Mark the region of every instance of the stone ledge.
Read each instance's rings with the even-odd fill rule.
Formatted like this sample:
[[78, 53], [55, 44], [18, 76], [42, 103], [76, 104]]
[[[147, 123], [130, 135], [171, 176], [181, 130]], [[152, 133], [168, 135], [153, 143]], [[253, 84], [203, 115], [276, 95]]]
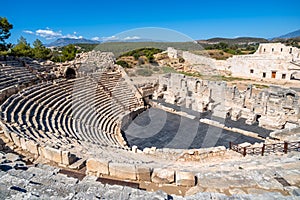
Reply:
[[33, 141], [32, 140], [28, 140], [26, 141], [25, 139], [25, 142], [26, 150], [31, 153], [36, 155], [40, 155], [39, 152], [39, 145]]
[[195, 176], [192, 172], [182, 171], [176, 171], [176, 176], [175, 174], [176, 181], [176, 185], [179, 186], [187, 186], [185, 187], [195, 186], [196, 181]]
[[153, 171], [152, 175], [151, 180], [153, 183], [164, 184], [174, 183], [175, 179], [174, 174], [175, 176], [175, 171], [171, 169], [165, 169], [159, 168], [155, 168]]
[[86, 165], [87, 168], [86, 173], [90, 175], [94, 175], [98, 176], [105, 175], [109, 175], [109, 163], [108, 161], [92, 158], [91, 158], [87, 160]]
[[151, 169], [146, 167], [138, 166], [136, 166], [137, 180], [144, 181], [151, 181]]
[[112, 176], [123, 179], [136, 180], [137, 176], [136, 172], [136, 168], [135, 165], [131, 164], [121, 163], [109, 163], [109, 174]]
[[47, 147], [39, 147], [39, 155], [44, 158], [49, 159], [47, 160], [53, 161], [57, 163], [62, 163], [62, 151], [58, 149], [55, 149], [51, 147], [45, 146]]

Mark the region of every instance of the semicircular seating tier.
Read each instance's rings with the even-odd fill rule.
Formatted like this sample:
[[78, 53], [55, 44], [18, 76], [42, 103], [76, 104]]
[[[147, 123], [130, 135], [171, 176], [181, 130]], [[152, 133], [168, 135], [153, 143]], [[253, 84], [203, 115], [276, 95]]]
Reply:
[[142, 101], [135, 96], [135, 93], [119, 72], [103, 72], [73, 79], [59, 79], [52, 82], [44, 82], [24, 89], [20, 92], [9, 97], [1, 106], [1, 117], [2, 123], [8, 131], [16, 133], [21, 138], [32, 140], [41, 145], [59, 146], [72, 143], [72, 141], [84, 141], [106, 146], [112, 146], [116, 147], [127, 148], [126, 143], [123, 138], [120, 130], [123, 117], [132, 111], [142, 107]]
[[4, 99], [6, 99], [12, 93], [14, 93], [20, 89], [19, 87], [26, 87], [30, 85], [30, 84], [34, 84], [38, 79], [39, 78], [26, 67], [23, 64], [23, 63], [16, 59], [12, 59], [9, 57], [5, 60], [0, 58], [0, 102]]

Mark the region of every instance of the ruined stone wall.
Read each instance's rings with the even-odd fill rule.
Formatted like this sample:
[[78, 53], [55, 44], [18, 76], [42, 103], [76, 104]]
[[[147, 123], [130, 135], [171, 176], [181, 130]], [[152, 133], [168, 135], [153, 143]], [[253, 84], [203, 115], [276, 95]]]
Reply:
[[259, 45], [258, 50], [253, 54], [256, 55], [274, 55], [278, 56], [285, 57], [285, 59], [295, 60], [299, 59], [300, 54], [300, 50], [298, 48], [290, 46], [287, 46], [283, 44], [279, 43], [263, 43]]
[[194, 54], [187, 51], [184, 51], [182, 55], [182, 56], [185, 60], [186, 61], [193, 65], [204, 65], [209, 66], [213, 68], [215, 67], [215, 59], [210, 58], [208, 57], [197, 55]]
[[[196, 55], [187, 51], [183, 51], [177, 50], [171, 47], [170, 46], [167, 50], [167, 51], [169, 58], [178, 58], [182, 57], [185, 61], [185, 64], [189, 66], [184, 70], [189, 71], [193, 71], [202, 73], [207, 74], [209, 74], [209, 72], [216, 70], [216, 62], [218, 63], [218, 67], [221, 66], [227, 66], [225, 65], [221, 65], [220, 62], [219, 62], [214, 59], [210, 58], [206, 56]], [[221, 68], [223, 68], [219, 70], [223, 70], [225, 68], [219, 67]]]
[[114, 68], [115, 58], [114, 54], [112, 52], [108, 52], [94, 51], [95, 50], [78, 54], [77, 54], [75, 59], [71, 61], [67, 61], [63, 63], [58, 64], [57, 69], [55, 73], [57, 77], [65, 77], [66, 75], [66, 71], [70, 68], [76, 71], [76, 76], [87, 75], [85, 74], [92, 73], [98, 71], [107, 71]]
[[167, 49], [167, 53], [169, 58], [178, 58], [182, 57], [182, 51], [180, 50], [176, 50], [176, 49], [172, 47], [168, 47]]
[[242, 55], [240, 56], [235, 56], [227, 60], [227, 65], [231, 72], [232, 76], [243, 77], [253, 78], [268, 79], [274, 78], [280, 80], [290, 80], [291, 76], [295, 71], [289, 69], [293, 69], [293, 64], [291, 64], [289, 60], [287, 60], [282, 57], [281, 58], [273, 55]]
[[297, 48], [289, 46], [279, 43], [267, 43], [263, 44], [260, 44], [257, 51], [251, 55], [244, 55], [234, 56], [231, 58], [227, 59], [227, 63], [222, 63], [227, 65], [227, 69], [231, 72], [232, 76], [253, 78], [266, 79], [291, 80], [295, 74], [299, 73], [300, 68], [297, 64], [300, 60], [300, 50]]
[[157, 98], [163, 98], [166, 102], [191, 109], [196, 111], [203, 112], [209, 110], [216, 112], [216, 109], [226, 113], [225, 114], [230, 116], [234, 120], [241, 118], [247, 119], [246, 123], [251, 124], [258, 121], [260, 126], [272, 129], [283, 129], [287, 123], [300, 124], [300, 103], [298, 94], [294, 91], [290, 89], [277, 87], [270, 87], [269, 89], [253, 92], [254, 89], [250, 84], [246, 90], [242, 91], [235, 87], [228, 87], [226, 82], [221, 82], [205, 80], [185, 76], [181, 74], [168, 74], [160, 77], [158, 90], [155, 94]]
[[[206, 74], [216, 73], [217, 71], [221, 72], [225, 72], [225, 74], [230, 74], [236, 77], [250, 78], [261, 79], [272, 79], [288, 81], [288, 80], [297, 79], [300, 77], [300, 51], [297, 47], [286, 46], [280, 43], [268, 43], [264, 44], [260, 44], [259, 48], [254, 54], [246, 55], [237, 55], [227, 59], [223, 61], [216, 60], [205, 56], [196, 55], [187, 51], [182, 51], [182, 56], [189, 65], [188, 71], [195, 71]], [[168, 48], [168, 56], [178, 56], [178, 51], [173, 48]]]

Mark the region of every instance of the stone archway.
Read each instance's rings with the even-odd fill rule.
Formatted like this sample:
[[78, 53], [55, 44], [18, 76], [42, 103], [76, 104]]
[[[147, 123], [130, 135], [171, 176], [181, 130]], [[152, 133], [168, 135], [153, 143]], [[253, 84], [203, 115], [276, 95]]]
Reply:
[[195, 88], [195, 92], [196, 94], [199, 90], [200, 91], [201, 84], [200, 81], [196, 81]]
[[76, 78], [76, 73], [75, 69], [71, 68], [67, 68], [65, 72], [65, 77], [68, 78]]

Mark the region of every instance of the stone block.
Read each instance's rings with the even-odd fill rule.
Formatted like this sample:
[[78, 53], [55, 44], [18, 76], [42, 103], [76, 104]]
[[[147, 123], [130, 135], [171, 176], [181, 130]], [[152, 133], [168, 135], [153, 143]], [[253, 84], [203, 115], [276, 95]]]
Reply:
[[74, 169], [78, 170], [84, 167], [85, 165], [86, 167], [86, 159], [78, 159], [77, 161], [67, 167], [71, 168], [69, 169]]
[[143, 151], [145, 154], [149, 154], [151, 151], [152, 150], [148, 147], [147, 147], [143, 149]]
[[72, 154], [68, 151], [62, 151], [62, 158], [61, 156], [62, 161], [61, 163], [65, 165], [70, 165], [76, 161], [77, 159], [77, 157], [73, 154]]
[[38, 148], [40, 149], [40, 155], [45, 158], [51, 161], [53, 161], [57, 163], [62, 163], [62, 151], [58, 149], [55, 149], [51, 147], [45, 146], [47, 147], [42, 147]]
[[[4, 131], [4, 133], [5, 137], [11, 141], [12, 141], [12, 139], [10, 133], [7, 129], [2, 130]], [[0, 125], [1, 125], [1, 124], [0, 123]]]
[[133, 146], [132, 147], [132, 151], [133, 153], [137, 153], [137, 151], [138, 147], [135, 145]]
[[175, 174], [174, 170], [170, 169], [155, 168], [153, 171], [151, 179], [151, 181], [155, 183], [164, 184], [173, 183], [175, 181], [174, 174]]
[[10, 133], [12, 140], [16, 146], [21, 147], [20, 137], [15, 133], [13, 132], [11, 132], [11, 135]]
[[176, 185], [179, 186], [188, 186], [190, 187], [195, 186], [196, 181], [194, 173], [190, 172], [182, 171], [176, 171], [176, 176], [175, 174], [176, 181]]
[[104, 175], [109, 175], [109, 165], [108, 161], [97, 159], [92, 158], [88, 159], [86, 163], [87, 171], [88, 174], [96, 174], [97, 176]]
[[123, 179], [136, 180], [136, 170], [135, 165], [131, 164], [123, 163], [109, 163], [109, 171], [110, 175], [115, 177]]
[[12, 162], [15, 162], [21, 160], [21, 157], [19, 155], [12, 153], [7, 153], [5, 156], [6, 159]]
[[39, 150], [39, 148], [38, 144], [31, 140], [27, 140], [29, 141], [25, 141], [25, 144], [27, 151], [31, 153], [36, 155], [40, 155], [39, 152], [38, 148]]
[[146, 181], [151, 181], [151, 169], [146, 167], [136, 166], [137, 180]]
[[21, 147], [23, 150], [27, 150], [26, 144], [26, 140], [24, 138], [20, 138], [20, 141]]

